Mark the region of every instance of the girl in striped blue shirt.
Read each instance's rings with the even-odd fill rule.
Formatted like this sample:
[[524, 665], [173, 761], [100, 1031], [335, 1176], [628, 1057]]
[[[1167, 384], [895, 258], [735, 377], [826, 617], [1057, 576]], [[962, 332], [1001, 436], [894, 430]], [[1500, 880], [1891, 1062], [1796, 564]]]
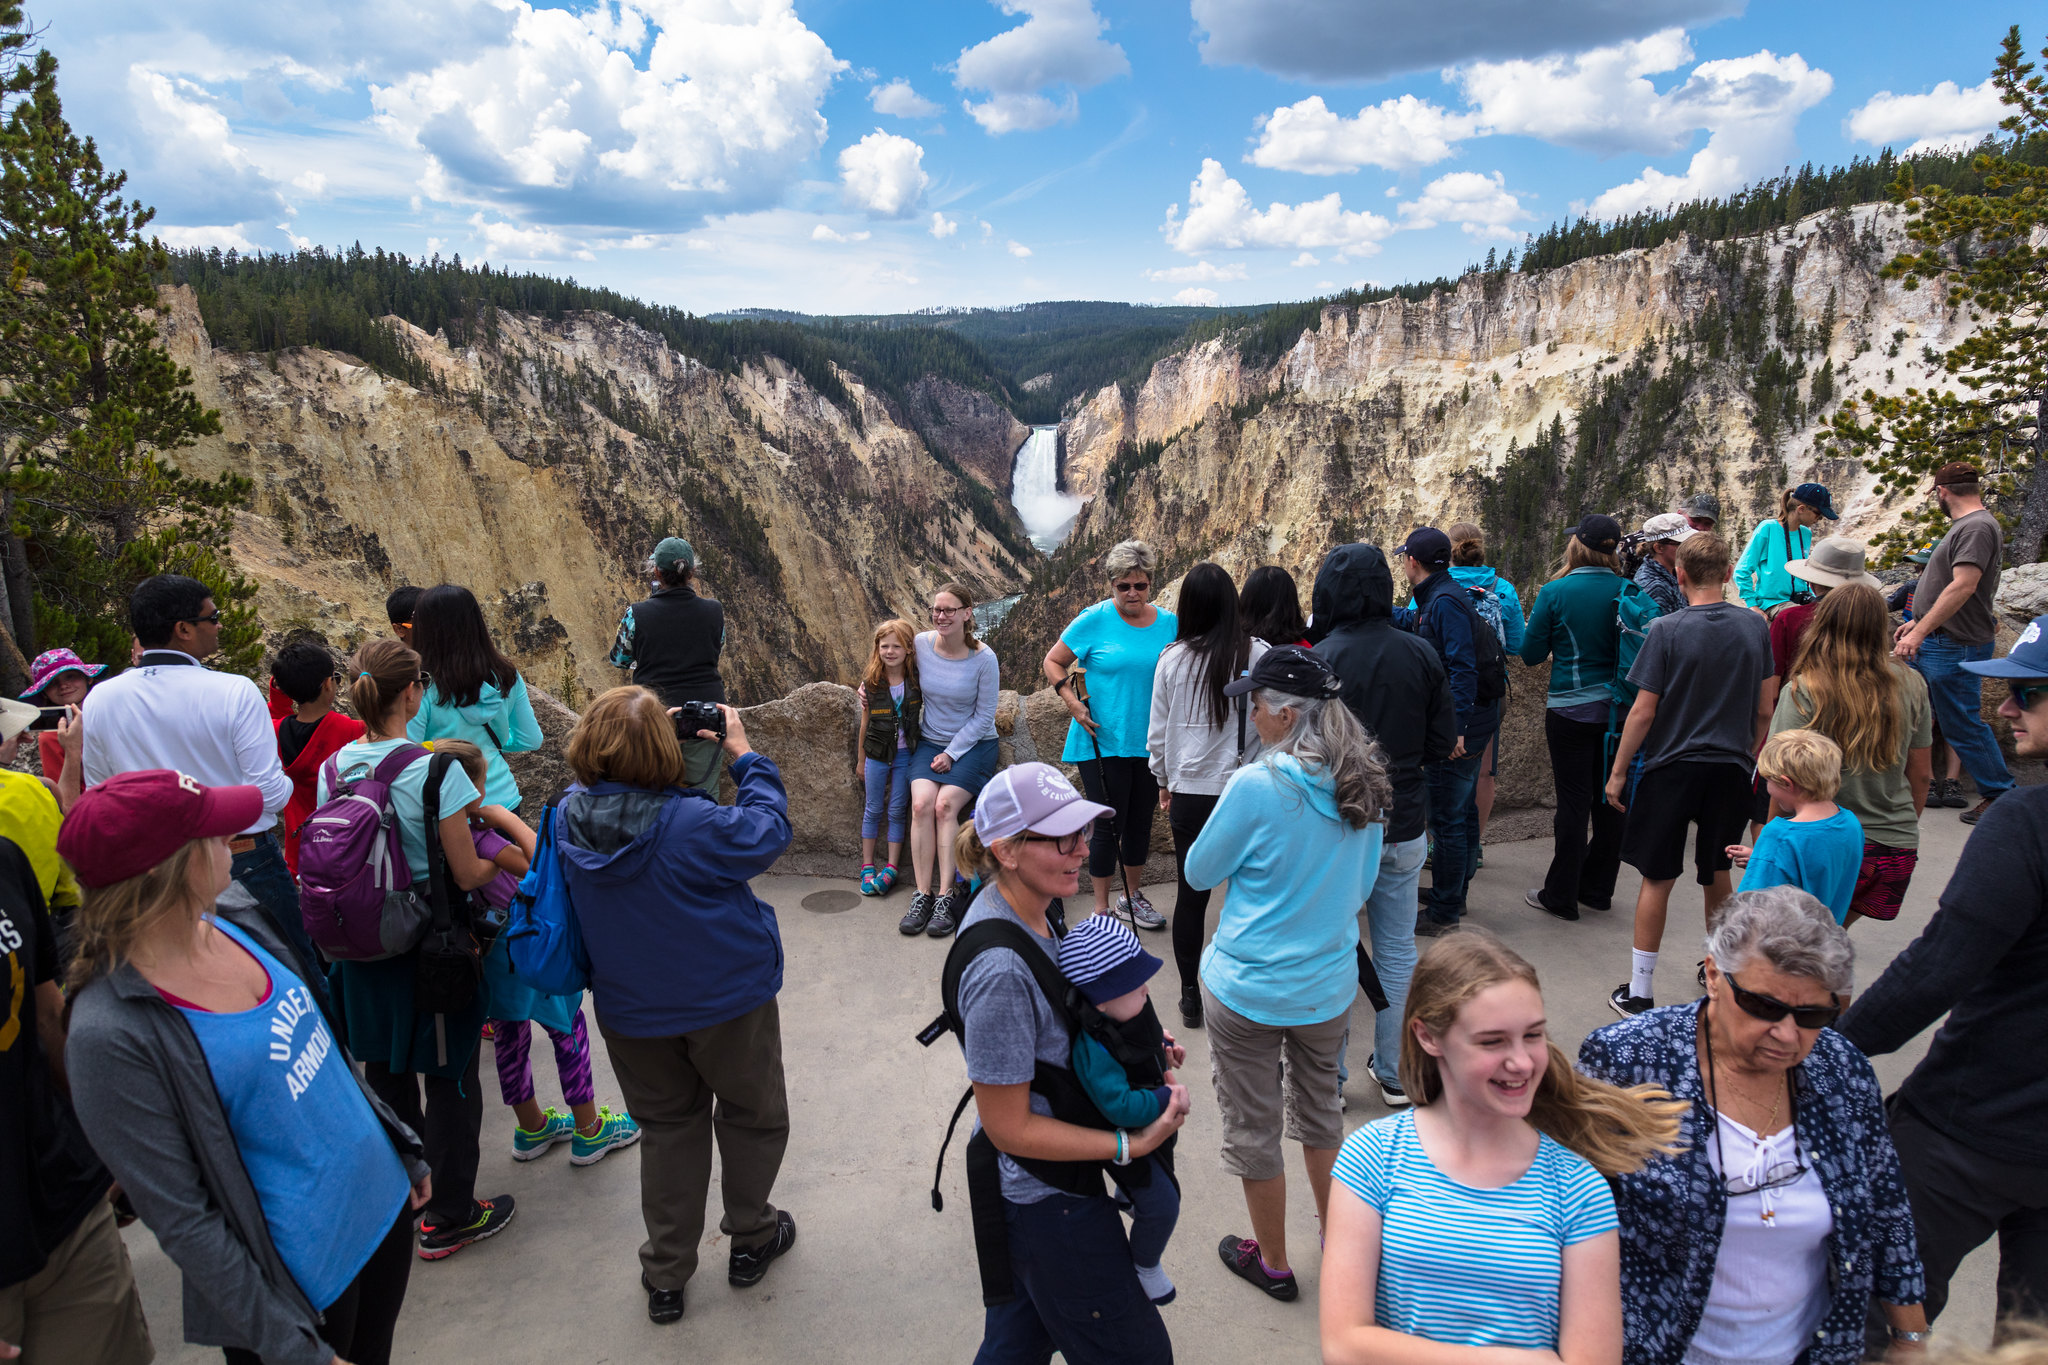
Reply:
[[1321, 1344], [1328, 1365], [1471, 1365], [1483, 1349], [1493, 1365], [1619, 1365], [1622, 1345], [1617, 1220], [1606, 1176], [1633, 1170], [1655, 1154], [1672, 1150], [1682, 1106], [1648, 1086], [1625, 1090], [1579, 1076], [1549, 1039], [1535, 969], [1488, 932], [1464, 929], [1433, 945], [1414, 973], [1405, 1007], [1400, 1076], [1416, 1107], [1357, 1129], [1343, 1145], [1333, 1172], [1321, 1290]]

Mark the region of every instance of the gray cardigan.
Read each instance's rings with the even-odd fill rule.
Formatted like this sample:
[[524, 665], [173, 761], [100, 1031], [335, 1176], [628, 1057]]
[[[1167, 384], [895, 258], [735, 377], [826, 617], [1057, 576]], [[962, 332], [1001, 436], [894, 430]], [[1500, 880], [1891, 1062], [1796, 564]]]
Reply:
[[[200, 1044], [187, 1020], [127, 964], [80, 990], [73, 1003], [66, 1058], [74, 1106], [85, 1132], [167, 1254], [184, 1272], [183, 1319], [188, 1343], [250, 1350], [272, 1365], [328, 1365], [336, 1353], [317, 1336], [323, 1317], [305, 1298], [273, 1245], [256, 1191], [243, 1165]], [[238, 884], [230, 887], [215, 911], [295, 970], [300, 961]], [[418, 1137], [365, 1085], [362, 1091], [393, 1143], [415, 1186], [428, 1173]]]

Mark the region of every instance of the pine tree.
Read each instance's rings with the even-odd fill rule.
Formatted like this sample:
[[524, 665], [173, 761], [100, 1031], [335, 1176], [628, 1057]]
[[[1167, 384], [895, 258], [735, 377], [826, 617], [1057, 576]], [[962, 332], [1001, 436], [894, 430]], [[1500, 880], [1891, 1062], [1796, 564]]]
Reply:
[[183, 572], [208, 583], [223, 614], [222, 649], [230, 666], [252, 669], [261, 644], [250, 601], [254, 588], [234, 572], [226, 554], [232, 508], [246, 502], [251, 484], [235, 475], [205, 481], [182, 474], [166, 456], [220, 429], [219, 418], [190, 393], [190, 374], [176, 365], [157, 340], [155, 276], [167, 267], [166, 251], [144, 233], [154, 211], [121, 196], [127, 175], [106, 170], [91, 139], [80, 139], [63, 116], [52, 53], [34, 52], [19, 3], [0, 0], [0, 46], [10, 110], [0, 132], [0, 250], [9, 274], [0, 296], [0, 585], [1, 675], [21, 672], [41, 641], [68, 645], [90, 660], [125, 664], [128, 654], [127, 596], [135, 583], [156, 572]]
[[[1959, 383], [1962, 392], [1908, 389], [1903, 396], [1881, 396], [1872, 391], [1844, 405], [1816, 444], [1856, 456], [1878, 476], [1879, 487], [1892, 493], [1918, 493], [1943, 463], [1970, 459], [1985, 469], [1985, 493], [1997, 506], [2020, 508], [2009, 550], [2015, 563], [2034, 562], [2048, 528], [2048, 333], [2043, 311], [2048, 308], [2048, 252], [2032, 242], [2035, 231], [2048, 225], [2048, 169], [2012, 156], [2048, 130], [2048, 84], [2027, 61], [2016, 24], [2005, 38], [1992, 78], [2012, 113], [2000, 126], [2013, 137], [2009, 147], [1981, 152], [1974, 158], [1983, 192], [1963, 193], [1915, 183], [1911, 162], [1903, 164], [1890, 196], [1908, 209], [1908, 247], [1882, 270], [1910, 290], [1929, 280], [1945, 284], [1950, 303], [1967, 310], [1976, 332], [1939, 357], [1941, 367]], [[1925, 507], [1879, 542], [1897, 551], [1941, 527], [1938, 511]]]

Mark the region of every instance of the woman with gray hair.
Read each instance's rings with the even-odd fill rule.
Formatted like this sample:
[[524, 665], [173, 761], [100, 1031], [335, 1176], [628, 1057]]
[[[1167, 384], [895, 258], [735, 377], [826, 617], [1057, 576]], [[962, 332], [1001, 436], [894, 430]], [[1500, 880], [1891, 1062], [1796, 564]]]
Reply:
[[1112, 595], [1080, 612], [1045, 656], [1043, 673], [1073, 715], [1061, 759], [1078, 765], [1087, 799], [1110, 808], [1113, 814], [1096, 821], [1091, 835], [1088, 864], [1096, 912], [1106, 911], [1121, 864], [1123, 891], [1116, 908], [1141, 928], [1163, 930], [1168, 922], [1143, 894], [1142, 882], [1160, 790], [1150, 768], [1148, 741], [1153, 684], [1159, 657], [1179, 633], [1176, 615], [1150, 602], [1157, 562], [1152, 547], [1138, 539], [1115, 544], [1102, 561]]
[[1621, 1235], [1625, 1365], [1851, 1365], [1863, 1358], [1866, 1309], [1875, 1296], [1891, 1331], [1893, 1359], [1922, 1352], [1927, 1332], [1923, 1281], [1912, 1216], [1874, 1073], [1864, 1055], [1831, 1029], [1852, 986], [1853, 945], [1825, 905], [1794, 887], [1777, 887], [1729, 897], [1707, 935], [1703, 1000], [1647, 1011], [1591, 1034], [1580, 1047], [1579, 1070], [1620, 1085], [1652, 1084], [1693, 1105], [1683, 1122], [1682, 1149], [1615, 1180]]
[[1250, 695], [1262, 756], [1233, 774], [1207, 823], [1187, 854], [1183, 877], [1197, 890], [1232, 883], [1200, 971], [1214, 1085], [1224, 1128], [1222, 1166], [1242, 1180], [1253, 1236], [1224, 1238], [1218, 1250], [1226, 1266], [1276, 1299], [1291, 1301], [1299, 1295], [1285, 1239], [1286, 1187], [1281, 1137], [1299, 1141], [1320, 1217], [1327, 1210], [1333, 1165], [1344, 1138], [1338, 1060], [1358, 982], [1358, 914], [1376, 880], [1391, 789], [1385, 757], [1339, 698], [1340, 684], [1324, 659], [1297, 645], [1268, 650], [1225, 695]]

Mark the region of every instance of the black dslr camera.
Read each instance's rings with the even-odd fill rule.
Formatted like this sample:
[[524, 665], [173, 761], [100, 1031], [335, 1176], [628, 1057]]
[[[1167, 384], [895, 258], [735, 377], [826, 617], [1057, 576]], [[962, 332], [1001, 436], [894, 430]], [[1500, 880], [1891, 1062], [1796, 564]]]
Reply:
[[681, 704], [672, 716], [678, 740], [686, 743], [700, 738], [698, 731], [710, 731], [720, 743], [726, 738], [726, 728], [723, 710], [715, 703], [704, 701], [686, 701]]

